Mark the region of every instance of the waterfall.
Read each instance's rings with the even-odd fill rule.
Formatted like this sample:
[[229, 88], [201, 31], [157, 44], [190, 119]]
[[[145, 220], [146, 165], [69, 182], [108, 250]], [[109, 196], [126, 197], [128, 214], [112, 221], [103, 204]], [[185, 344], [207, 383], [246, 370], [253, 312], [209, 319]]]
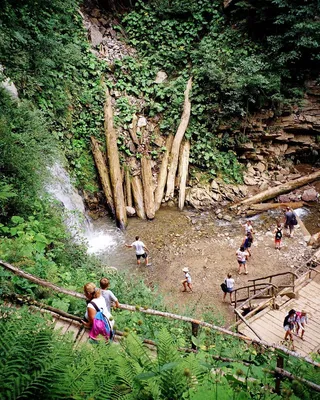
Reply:
[[50, 184], [47, 185], [46, 190], [53, 198], [60, 202], [63, 210], [63, 219], [68, 229], [77, 243], [85, 243], [90, 254], [95, 254], [104, 253], [115, 249], [123, 240], [120, 231], [115, 227], [114, 222], [106, 218], [103, 219], [103, 223], [97, 223], [91, 220], [86, 213], [83, 200], [73, 185], [69, 175], [64, 167], [60, 163], [56, 163], [49, 168], [52, 178]]

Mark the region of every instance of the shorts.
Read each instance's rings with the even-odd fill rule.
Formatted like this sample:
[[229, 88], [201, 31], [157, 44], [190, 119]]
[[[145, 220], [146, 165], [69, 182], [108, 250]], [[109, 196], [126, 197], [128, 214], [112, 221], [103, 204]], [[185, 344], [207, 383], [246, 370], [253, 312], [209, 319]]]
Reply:
[[280, 245], [281, 241], [281, 239], [275, 239], [275, 243], [276, 245]]
[[225, 293], [229, 293], [233, 292], [233, 288], [226, 288]]
[[136, 257], [138, 261], [141, 257], [145, 259], [147, 258], [147, 254], [145, 253], [139, 255], [137, 254], [136, 253]]
[[238, 260], [239, 265], [245, 265], [246, 263], [246, 261], [242, 261]]
[[245, 247], [244, 245], [245, 250], [249, 248], [250, 248], [252, 243], [248, 243]]
[[288, 326], [290, 325], [286, 325], [285, 324], [284, 329], [286, 332], [290, 330], [290, 331], [293, 330], [293, 327]]

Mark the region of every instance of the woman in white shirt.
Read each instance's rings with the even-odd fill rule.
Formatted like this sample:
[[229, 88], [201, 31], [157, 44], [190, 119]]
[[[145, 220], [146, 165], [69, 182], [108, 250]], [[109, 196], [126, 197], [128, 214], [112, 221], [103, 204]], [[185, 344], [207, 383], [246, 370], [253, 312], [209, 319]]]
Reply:
[[227, 278], [225, 280], [226, 287], [223, 298], [223, 300], [224, 302], [227, 294], [228, 292], [230, 295], [230, 304], [232, 301], [232, 293], [234, 289], [234, 286], [235, 282], [233, 278], [232, 280], [232, 276], [231, 273], [228, 273]]
[[[96, 307], [92, 304], [93, 302], [96, 306], [104, 315], [109, 321], [112, 329], [113, 329], [114, 321], [110, 321], [111, 314], [109, 312], [104, 298], [101, 293], [101, 290], [93, 283], [87, 283], [84, 287], [84, 293], [87, 299], [87, 307], [84, 321], [82, 321], [85, 327], [92, 328], [94, 318], [97, 312]], [[91, 339], [96, 339], [95, 337], [91, 337], [91, 332], [89, 335]]]

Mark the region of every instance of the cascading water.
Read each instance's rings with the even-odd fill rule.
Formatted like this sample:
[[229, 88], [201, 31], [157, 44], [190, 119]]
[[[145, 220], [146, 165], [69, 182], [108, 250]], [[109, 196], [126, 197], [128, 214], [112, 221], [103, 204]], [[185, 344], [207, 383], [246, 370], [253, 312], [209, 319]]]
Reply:
[[56, 163], [50, 168], [52, 179], [50, 183], [46, 188], [47, 192], [60, 202], [63, 207], [64, 213], [64, 220], [76, 243], [85, 242], [88, 248], [88, 253], [98, 255], [102, 253], [106, 255], [111, 252], [116, 252], [118, 246], [123, 245], [124, 241], [122, 233], [115, 227], [114, 222], [107, 218], [103, 218], [103, 222], [93, 221], [86, 215], [84, 203], [82, 198], [74, 187], [66, 170], [60, 164]]

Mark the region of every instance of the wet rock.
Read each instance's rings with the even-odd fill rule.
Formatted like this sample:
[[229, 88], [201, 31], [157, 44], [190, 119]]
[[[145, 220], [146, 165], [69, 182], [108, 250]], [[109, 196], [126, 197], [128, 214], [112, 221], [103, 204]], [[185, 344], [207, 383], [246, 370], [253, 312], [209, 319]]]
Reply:
[[133, 217], [136, 213], [136, 212], [135, 208], [128, 206], [126, 208], [126, 212], [128, 217]]
[[316, 201], [318, 196], [318, 194], [316, 190], [312, 188], [304, 191], [301, 197], [303, 201], [307, 201], [305, 202], [312, 201]]

